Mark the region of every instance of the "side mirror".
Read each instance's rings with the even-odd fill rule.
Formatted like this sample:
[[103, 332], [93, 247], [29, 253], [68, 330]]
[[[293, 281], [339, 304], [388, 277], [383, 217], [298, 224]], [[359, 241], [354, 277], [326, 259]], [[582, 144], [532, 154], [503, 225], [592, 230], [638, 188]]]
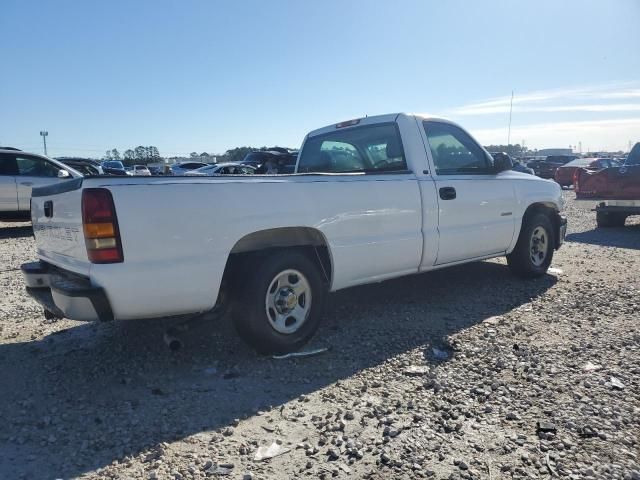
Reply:
[[509, 170], [513, 167], [513, 163], [509, 155], [505, 153], [500, 152], [492, 155], [493, 159], [494, 170], [497, 174], [503, 171]]
[[70, 177], [70, 175], [68, 171], [62, 169], [58, 171], [57, 177], [61, 179], [68, 178]]

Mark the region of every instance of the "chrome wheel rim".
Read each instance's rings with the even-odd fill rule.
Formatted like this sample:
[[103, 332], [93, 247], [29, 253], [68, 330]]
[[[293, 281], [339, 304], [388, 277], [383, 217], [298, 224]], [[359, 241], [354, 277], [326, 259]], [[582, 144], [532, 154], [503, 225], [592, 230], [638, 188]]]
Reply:
[[273, 329], [282, 334], [292, 334], [299, 330], [308, 318], [311, 308], [312, 297], [310, 284], [302, 273], [293, 269], [287, 269], [277, 274], [270, 283], [265, 299], [265, 309], [267, 317]]
[[538, 267], [543, 264], [547, 256], [549, 245], [549, 238], [548, 233], [545, 228], [541, 226], [537, 226], [533, 230], [530, 241], [530, 258], [533, 265]]

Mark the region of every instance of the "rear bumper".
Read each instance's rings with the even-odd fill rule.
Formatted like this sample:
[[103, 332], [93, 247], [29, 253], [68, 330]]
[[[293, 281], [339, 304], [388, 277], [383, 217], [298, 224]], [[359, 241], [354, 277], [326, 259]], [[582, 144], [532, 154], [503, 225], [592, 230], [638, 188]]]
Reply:
[[636, 215], [640, 214], [640, 200], [631, 200], [623, 201], [625, 200], [617, 201], [605, 201], [598, 203], [594, 210], [597, 212], [602, 212], [619, 213], [631, 215]]
[[107, 297], [103, 289], [92, 285], [88, 278], [68, 272], [39, 261], [23, 264], [21, 269], [29, 295], [47, 310], [59, 317], [85, 321], [109, 321], [114, 319], [112, 310]]

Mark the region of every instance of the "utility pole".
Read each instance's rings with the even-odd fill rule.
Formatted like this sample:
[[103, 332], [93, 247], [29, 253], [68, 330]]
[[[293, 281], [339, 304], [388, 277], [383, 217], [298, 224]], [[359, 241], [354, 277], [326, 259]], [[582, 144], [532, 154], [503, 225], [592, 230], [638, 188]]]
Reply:
[[47, 137], [48, 135], [48, 131], [40, 131], [40, 134], [43, 138], [44, 151], [44, 155], [47, 156], [46, 135]]
[[512, 89], [512, 92], [510, 104], [509, 122], [508, 131], [508, 137], [507, 146], [511, 145], [510, 144], [510, 133], [511, 129], [512, 113], [513, 99], [514, 93]]

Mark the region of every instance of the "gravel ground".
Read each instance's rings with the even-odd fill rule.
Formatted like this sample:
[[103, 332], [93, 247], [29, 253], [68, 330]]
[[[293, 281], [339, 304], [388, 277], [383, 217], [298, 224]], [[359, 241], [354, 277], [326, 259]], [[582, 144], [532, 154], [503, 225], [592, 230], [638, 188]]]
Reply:
[[[226, 318], [210, 329], [211, 319], [185, 334], [185, 349], [170, 353], [161, 339], [168, 320], [90, 324], [66, 320], [45, 322], [40, 309], [24, 292], [19, 265], [36, 257], [29, 225], [3, 223], [0, 234], [0, 479], [109, 478], [181, 479], [200, 478], [265, 479], [314, 478], [565, 478], [640, 479], [640, 220], [629, 219], [625, 228], [596, 230], [592, 204], [576, 204], [567, 190], [569, 234], [548, 275], [530, 282], [511, 277], [504, 260], [486, 261], [331, 294], [325, 324], [308, 348], [329, 347], [328, 351], [312, 357], [279, 360], [257, 356], [237, 338]], [[275, 458], [256, 459], [265, 452]]]

